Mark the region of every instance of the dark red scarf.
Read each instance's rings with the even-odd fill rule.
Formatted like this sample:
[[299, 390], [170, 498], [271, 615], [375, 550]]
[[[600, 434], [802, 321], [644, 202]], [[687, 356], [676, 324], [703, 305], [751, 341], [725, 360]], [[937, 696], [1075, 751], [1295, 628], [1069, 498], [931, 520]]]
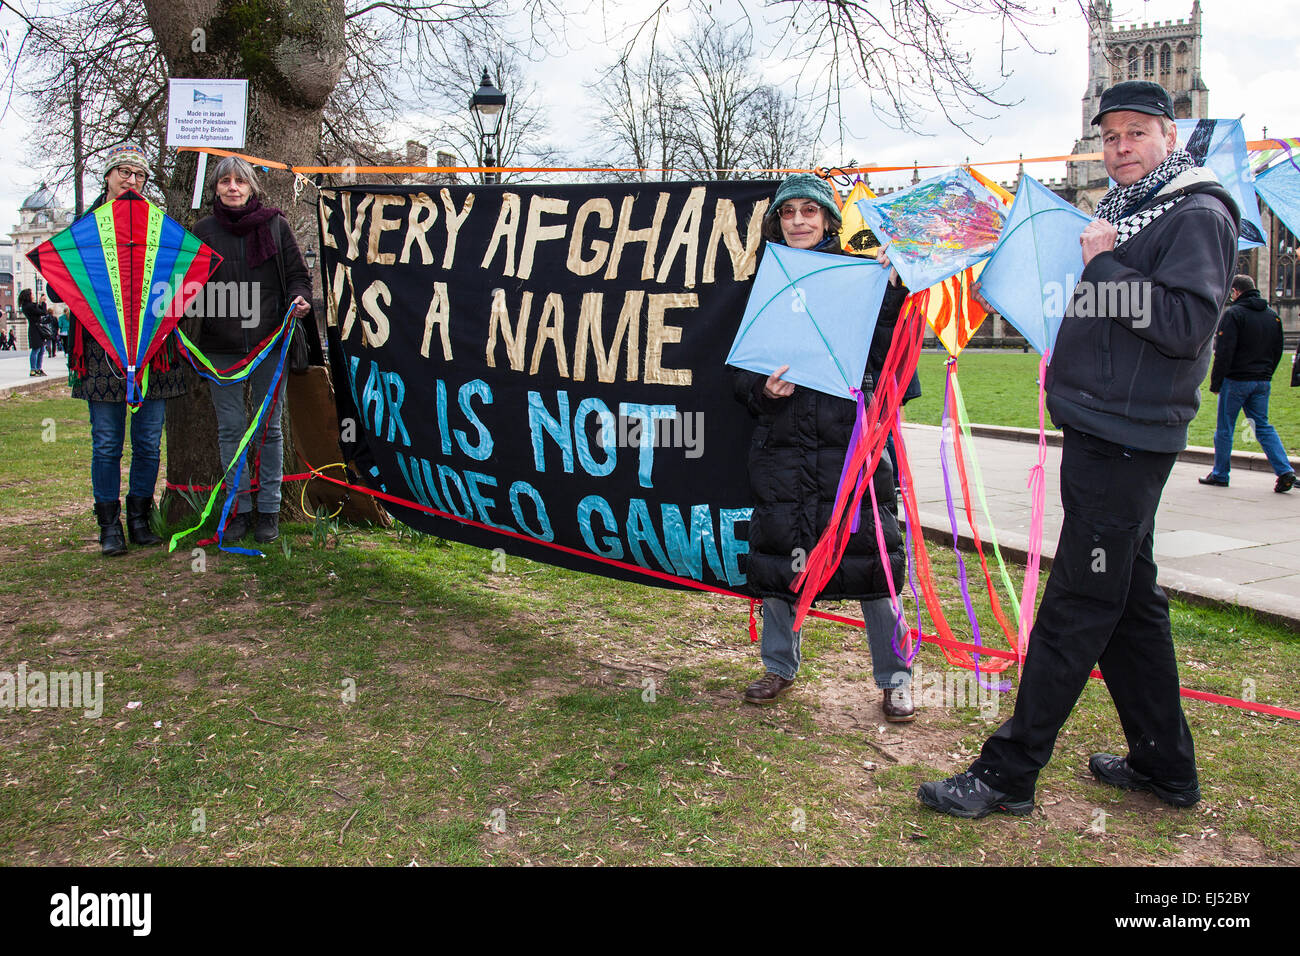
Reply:
[[277, 249], [270, 224], [275, 217], [283, 214], [279, 208], [262, 206], [256, 196], [251, 196], [243, 208], [231, 209], [223, 204], [219, 197], [214, 197], [212, 207], [213, 213], [218, 223], [227, 231], [239, 237], [247, 237], [247, 265], [253, 269], [277, 255]]

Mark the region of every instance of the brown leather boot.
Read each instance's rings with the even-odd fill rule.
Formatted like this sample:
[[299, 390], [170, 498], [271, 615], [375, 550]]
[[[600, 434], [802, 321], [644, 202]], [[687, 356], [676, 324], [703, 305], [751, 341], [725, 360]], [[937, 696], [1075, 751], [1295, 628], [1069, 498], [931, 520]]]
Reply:
[[899, 687], [884, 690], [881, 707], [886, 720], [890, 722], [912, 722], [915, 718], [915, 712], [909, 686], [905, 684]]
[[793, 678], [788, 680], [774, 673], [768, 672], [762, 678], [752, 683], [747, 687], [743, 698], [745, 702], [757, 705], [772, 705], [794, 684]]

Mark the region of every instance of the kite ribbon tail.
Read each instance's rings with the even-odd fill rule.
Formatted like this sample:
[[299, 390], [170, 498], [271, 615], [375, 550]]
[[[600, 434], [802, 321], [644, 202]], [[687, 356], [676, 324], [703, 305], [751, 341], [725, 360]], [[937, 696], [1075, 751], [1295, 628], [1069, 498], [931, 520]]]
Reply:
[[[914, 562], [908, 556], [914, 554], [914, 546], [912, 540], [911, 522], [906, 519], [906, 497], [910, 492], [910, 488], [896, 459], [894, 463], [896, 480], [899, 487], [899, 492], [903, 499], [902, 503], [904, 535], [904, 552], [908, 583], [913, 598], [914, 618], [916, 622], [915, 641], [911, 646], [907, 661], [909, 667], [919, 649], [924, 633], [921, 621], [920, 598], [917, 588]], [[897, 458], [897, 448], [900, 441], [898, 437], [902, 427], [902, 411], [900, 406], [894, 420], [895, 448], [895, 458]]]
[[[226, 469], [220, 482], [215, 485], [196, 524], [173, 535], [169, 543], [168, 552], [174, 551], [180, 540], [201, 528], [213, 510], [215, 501], [223, 486], [228, 485], [229, 489], [221, 510], [218, 527], [218, 543], [220, 550], [251, 556], [263, 556], [261, 551], [225, 546], [223, 540], [225, 526], [230, 509], [238, 496], [240, 478], [247, 459], [247, 452], [252, 438], [263, 424], [268, 410], [276, 395], [283, 372], [288, 351], [289, 338], [283, 334], [288, 327], [287, 320], [282, 323], [276, 338], [281, 338], [281, 349], [276, 369], [265, 396], [254, 420], [242, 437], [230, 464]], [[226, 382], [218, 384], [228, 385], [235, 383]]]
[[1045, 372], [1050, 359], [1050, 352], [1045, 351], [1040, 358], [1039, 371], [1039, 443], [1037, 463], [1031, 468], [1027, 483], [1031, 498], [1031, 515], [1026, 568], [1021, 599], [1020, 611], [1018, 651], [1019, 655], [1018, 668], [1022, 670], [1034, 616], [1034, 607], [1037, 596], [1042, 545], [1045, 505], [1045, 473], [1046, 451], [1045, 426]]
[[[948, 462], [948, 448], [954, 428], [950, 414], [951, 402], [951, 379], [956, 373], [956, 360], [948, 359], [943, 404], [944, 412], [940, 438], [940, 463], [945, 492], [946, 506], [952, 537], [952, 546], [958, 569], [958, 580], [968, 620], [972, 630], [972, 644], [982, 647], [982, 640], [977, 616], [974, 610], [965, 563], [960, 550], [960, 536], [951, 484]], [[983, 675], [978, 654], [972, 654], [975, 673], [981, 687], [992, 688]]]
[[[967, 460], [970, 465], [969, 471], [979, 497], [984, 506], [984, 513], [988, 523], [990, 539], [999, 563], [1002, 562], [992, 517], [987, 507], [985, 492], [959, 383], [959, 376], [953, 375], [951, 382], [951, 418], [961, 429], [953, 429], [953, 446], [965, 514], [984, 577], [992, 611], [1007, 641], [1009, 649], [1015, 652], [1017, 641], [1016, 630], [1009, 623], [994, 585], [974, 512], [970, 481], [968, 477]], [[1015, 593], [1003, 564], [1002, 571], [1010, 599], [1018, 620], [1019, 611]], [[989, 665], [988, 670], [1004, 671], [1010, 662], [999, 660]]]
[[[857, 410], [854, 429], [847, 447], [844, 463], [838, 485], [836, 498], [837, 506], [849, 485], [850, 467], [864, 435], [867, 423], [864, 393], [859, 389], [855, 388], [851, 390], [856, 399]], [[859, 530], [860, 514], [854, 512], [852, 519], [851, 532], [855, 533]]]
[[[890, 557], [885, 541], [882, 522], [878, 520], [880, 512], [874, 482], [870, 479], [867, 484], [875, 517], [874, 524], [876, 541], [889, 592], [890, 605], [895, 617], [895, 626], [891, 633], [891, 643], [896, 656], [910, 667], [916, 652], [917, 645], [908, 639], [909, 647], [907, 653], [901, 649], [898, 642], [898, 635], [900, 631], [905, 635], [909, 634], [903, 607], [894, 582]], [[920, 629], [918, 620], [918, 635]]]

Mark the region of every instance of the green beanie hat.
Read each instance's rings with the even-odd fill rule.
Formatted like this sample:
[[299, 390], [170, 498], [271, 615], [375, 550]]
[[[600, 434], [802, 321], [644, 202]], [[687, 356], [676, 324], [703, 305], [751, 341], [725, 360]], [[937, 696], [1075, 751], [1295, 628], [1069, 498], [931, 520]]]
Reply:
[[833, 230], [840, 227], [842, 220], [831, 186], [827, 181], [813, 174], [807, 173], [795, 173], [790, 175], [782, 182], [775, 195], [772, 206], [775, 215], [784, 201], [791, 199], [807, 198], [817, 203], [826, 209]]

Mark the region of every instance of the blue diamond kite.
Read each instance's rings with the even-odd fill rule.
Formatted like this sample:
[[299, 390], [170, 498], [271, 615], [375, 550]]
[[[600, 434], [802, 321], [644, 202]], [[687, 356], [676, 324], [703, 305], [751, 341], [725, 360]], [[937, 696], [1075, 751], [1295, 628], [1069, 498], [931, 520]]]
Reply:
[[751, 289], [744, 315], [726, 360], [727, 364], [768, 375], [783, 365], [791, 366], [782, 379], [835, 396], [853, 400], [852, 389], [860, 388], [876, 323], [888, 281], [888, 271], [873, 260], [815, 252], [768, 243]]

